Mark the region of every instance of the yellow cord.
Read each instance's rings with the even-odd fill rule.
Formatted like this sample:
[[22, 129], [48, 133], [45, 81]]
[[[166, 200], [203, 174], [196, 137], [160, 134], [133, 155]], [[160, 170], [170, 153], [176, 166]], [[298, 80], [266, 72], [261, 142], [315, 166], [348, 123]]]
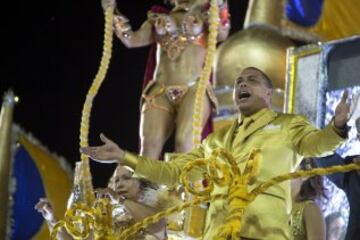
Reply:
[[71, 235], [75, 239], [87, 239], [92, 233], [96, 239], [113, 240], [114, 238], [112, 230], [112, 208], [109, 199], [102, 198], [96, 200], [93, 207], [89, 207], [84, 203], [80, 203], [74, 204], [71, 208], [66, 211], [64, 220], [59, 221], [54, 227], [51, 233], [51, 239], [53, 240], [57, 239], [57, 235], [62, 228], [65, 228], [66, 232]]
[[[104, 234], [104, 229], [108, 229], [107, 225], [103, 225], [100, 227], [95, 228], [99, 223], [99, 208], [89, 208], [95, 205], [103, 206], [104, 204], [101, 199], [95, 202], [95, 197], [94, 195], [88, 157], [82, 153], [81, 158], [83, 162], [81, 183], [85, 200], [83, 204], [76, 204], [66, 211], [65, 219], [58, 222], [54, 227], [51, 233], [51, 239], [57, 239], [57, 235], [61, 228], [65, 228], [69, 234], [70, 234], [76, 239], [83, 239], [89, 236], [91, 229], [99, 229], [94, 233]], [[82, 113], [80, 128], [80, 147], [88, 147], [88, 138], [90, 122], [90, 117], [93, 101], [105, 77], [110, 61], [112, 50], [112, 44], [113, 32], [112, 28], [113, 20], [113, 9], [107, 9], [105, 12], [105, 22], [104, 41], [102, 57], [99, 69], [87, 94]], [[79, 230], [78, 226], [82, 226], [82, 230]], [[104, 224], [104, 222], [100, 222], [100, 223]], [[108, 235], [108, 230], [106, 230], [106, 231]]]
[[[113, 9], [110, 8], [105, 11], [105, 23], [104, 40], [102, 56], [100, 66], [91, 86], [87, 94], [85, 102], [83, 107], [80, 128], [80, 147], [88, 147], [88, 139], [90, 124], [90, 116], [94, 98], [95, 98], [102, 83], [105, 78], [110, 61], [112, 50], [112, 45], [113, 31], [112, 27], [113, 21]], [[93, 187], [91, 181], [91, 176], [89, 164], [89, 160], [87, 156], [81, 153], [81, 158], [83, 162], [83, 174], [82, 179], [84, 187], [85, 201], [89, 206], [93, 203], [95, 198], [93, 192]]]
[[198, 146], [201, 142], [202, 124], [203, 121], [202, 116], [204, 105], [204, 101], [207, 85], [210, 78], [212, 66], [215, 57], [217, 40], [219, 21], [219, 9], [217, 4], [217, 0], [211, 0], [210, 14], [209, 21], [209, 33], [208, 37], [207, 52], [205, 59], [205, 64], [201, 74], [196, 93], [194, 105], [194, 110], [192, 124], [192, 131], [193, 143], [194, 147]]

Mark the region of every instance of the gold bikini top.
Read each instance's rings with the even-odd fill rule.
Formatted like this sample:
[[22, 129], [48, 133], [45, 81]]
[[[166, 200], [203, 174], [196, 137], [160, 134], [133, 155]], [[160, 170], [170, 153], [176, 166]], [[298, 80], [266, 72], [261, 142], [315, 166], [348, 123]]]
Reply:
[[160, 45], [163, 51], [165, 51], [170, 60], [174, 60], [179, 57], [186, 47], [191, 44], [197, 45], [206, 48], [207, 33], [205, 29], [205, 23], [194, 25], [192, 26], [188, 24], [187, 20], [191, 19], [196, 22], [199, 19], [198, 16], [192, 15], [188, 15], [184, 17], [183, 21], [179, 24], [180, 26], [177, 25], [173, 17], [169, 14], [157, 13], [149, 12], [148, 17], [149, 21], [153, 24], [154, 28], [155, 38]]

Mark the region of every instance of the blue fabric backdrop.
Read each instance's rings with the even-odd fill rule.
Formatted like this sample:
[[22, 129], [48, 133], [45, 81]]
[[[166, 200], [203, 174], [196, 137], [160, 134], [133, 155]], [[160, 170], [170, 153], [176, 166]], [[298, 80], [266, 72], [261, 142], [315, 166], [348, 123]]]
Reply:
[[305, 27], [309, 27], [314, 25], [317, 23], [321, 16], [323, 7], [323, 0], [288, 0], [286, 7], [286, 12], [287, 18], [295, 23]]
[[39, 198], [45, 197], [45, 191], [40, 174], [34, 161], [24, 147], [20, 146], [17, 150], [15, 155], [13, 171], [13, 176], [16, 180], [16, 191], [14, 195], [13, 218], [12, 239], [15, 240], [25, 240], [29, 239], [39, 231], [43, 222], [42, 216], [34, 208], [35, 204], [39, 201]]

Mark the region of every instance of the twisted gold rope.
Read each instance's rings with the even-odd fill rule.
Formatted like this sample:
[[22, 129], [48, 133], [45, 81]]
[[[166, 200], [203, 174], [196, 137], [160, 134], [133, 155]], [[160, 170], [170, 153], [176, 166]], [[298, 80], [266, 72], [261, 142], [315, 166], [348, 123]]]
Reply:
[[[91, 218], [89, 218], [91, 211], [86, 206], [93, 206], [95, 199], [93, 192], [93, 189], [88, 157], [81, 153], [82, 167], [82, 185], [85, 196], [85, 206], [81, 205], [75, 205], [65, 213], [65, 219], [58, 222], [54, 227], [50, 235], [51, 239], [57, 239], [57, 235], [61, 228], [65, 227], [70, 234], [76, 239], [86, 238], [90, 233], [89, 225], [93, 225]], [[80, 127], [80, 147], [88, 147], [88, 138], [90, 123], [90, 117], [93, 101], [105, 77], [110, 61], [112, 50], [112, 44], [113, 32], [112, 28], [113, 20], [113, 9], [110, 8], [105, 11], [105, 18], [104, 37], [102, 57], [98, 71], [88, 92], [86, 98], [83, 108]], [[74, 225], [74, 221], [79, 223], [84, 226], [84, 231], [79, 232]], [[86, 215], [83, 217], [79, 217], [75, 215], [77, 210]]]
[[198, 146], [201, 142], [203, 109], [204, 107], [204, 101], [207, 85], [210, 78], [212, 66], [215, 57], [217, 40], [219, 21], [219, 10], [217, 0], [211, 0], [210, 14], [209, 21], [209, 31], [207, 49], [207, 53], [205, 59], [205, 64], [201, 74], [196, 93], [194, 105], [194, 110], [192, 124], [192, 133], [193, 143], [194, 147]]
[[[113, 8], [108, 8], [105, 12], [105, 22], [104, 37], [102, 57], [98, 71], [88, 92], [86, 96], [86, 99], [83, 107], [80, 128], [80, 147], [88, 147], [88, 139], [90, 124], [90, 119], [91, 111], [94, 99], [96, 96], [102, 83], [105, 78], [110, 61], [111, 60], [113, 32], [112, 28], [113, 20]], [[85, 201], [89, 206], [93, 203], [95, 198], [93, 192], [93, 188], [91, 180], [91, 174], [89, 164], [89, 160], [87, 156], [81, 153], [81, 159], [83, 162], [83, 174], [82, 178], [84, 186]]]

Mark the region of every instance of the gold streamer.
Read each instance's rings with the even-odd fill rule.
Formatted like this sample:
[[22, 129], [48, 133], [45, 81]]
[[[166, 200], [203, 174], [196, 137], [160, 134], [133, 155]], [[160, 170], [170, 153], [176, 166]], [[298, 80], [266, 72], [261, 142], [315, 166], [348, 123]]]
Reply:
[[209, 32], [207, 48], [207, 53], [205, 59], [205, 64], [201, 74], [196, 93], [194, 105], [194, 109], [192, 127], [192, 131], [193, 141], [194, 147], [198, 146], [201, 142], [202, 124], [202, 117], [204, 101], [205, 94], [207, 85], [210, 78], [212, 65], [213, 63], [216, 51], [216, 47], [218, 31], [219, 21], [219, 10], [217, 0], [211, 0], [210, 14], [209, 21]]
[[[104, 199], [99, 199], [95, 201], [89, 164], [89, 160], [87, 156], [81, 153], [82, 167], [82, 178], [81, 178], [85, 199], [83, 203], [75, 204], [65, 212], [65, 219], [58, 222], [51, 233], [51, 239], [56, 239], [57, 235], [61, 228], [65, 227], [68, 233], [76, 239], [80, 239], [87, 238], [93, 230], [96, 239], [111, 239], [111, 212], [106, 221], [104, 218], [104, 208], [110, 206], [110, 203]], [[105, 21], [104, 40], [102, 57], [98, 71], [88, 92], [86, 98], [83, 108], [80, 127], [80, 147], [88, 147], [88, 138], [90, 123], [90, 118], [93, 101], [105, 77], [110, 61], [112, 50], [112, 45], [113, 31], [112, 27], [113, 21], [113, 11], [115, 10], [110, 8], [105, 11]]]
[[62, 228], [66, 229], [67, 233], [71, 235], [75, 239], [87, 239], [92, 232], [96, 240], [97, 239], [111, 240], [115, 239], [112, 233], [112, 210], [111, 205], [109, 199], [104, 198], [102, 199], [97, 199], [93, 207], [89, 207], [84, 203], [74, 204], [71, 208], [66, 211], [65, 215], [65, 219], [60, 221], [55, 225], [51, 234], [51, 239], [53, 240], [57, 239], [57, 235]]
[[[105, 77], [109, 64], [111, 56], [112, 48], [112, 44], [113, 32], [112, 28], [113, 18], [113, 9], [110, 8], [105, 11], [105, 22], [104, 41], [102, 57], [99, 69], [87, 94], [85, 102], [83, 107], [80, 128], [80, 147], [88, 147], [88, 138], [90, 123], [90, 118], [93, 101], [96, 96], [99, 89]], [[87, 156], [81, 153], [81, 159], [83, 162], [83, 175], [82, 179], [84, 186], [85, 201], [90, 207], [94, 202], [93, 188], [91, 180], [91, 174], [89, 164], [89, 160]]]

